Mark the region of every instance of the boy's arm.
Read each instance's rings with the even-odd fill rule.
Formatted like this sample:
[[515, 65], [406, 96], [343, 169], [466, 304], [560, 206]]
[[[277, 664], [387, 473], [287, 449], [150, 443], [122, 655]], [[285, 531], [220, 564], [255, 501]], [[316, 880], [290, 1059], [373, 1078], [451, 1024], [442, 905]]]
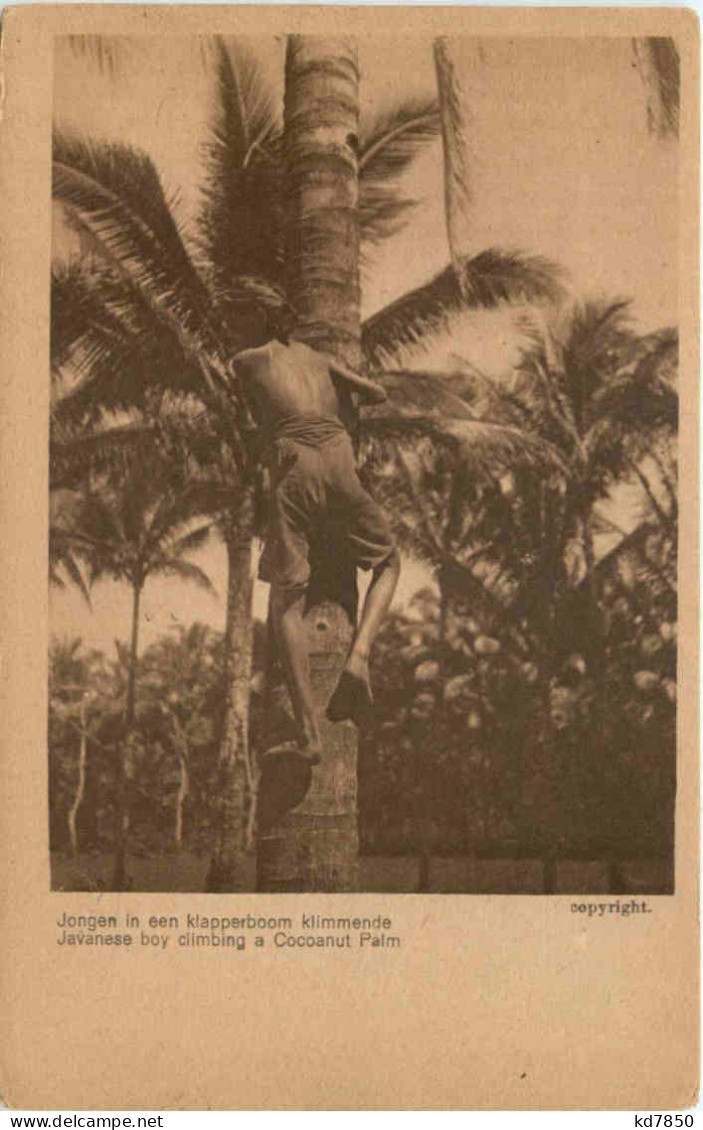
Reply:
[[242, 437], [255, 461], [259, 461], [263, 452], [263, 447], [266, 441], [266, 435], [261, 411], [248, 380], [248, 364], [252, 350], [243, 350], [231, 359], [229, 365], [232, 375], [240, 380], [240, 388], [243, 395], [243, 425], [241, 429]]
[[329, 356], [330, 370], [333, 376], [344, 380], [359, 396], [361, 403], [372, 405], [382, 404], [388, 399], [386, 391], [378, 384], [366, 378], [345, 366], [334, 358]]

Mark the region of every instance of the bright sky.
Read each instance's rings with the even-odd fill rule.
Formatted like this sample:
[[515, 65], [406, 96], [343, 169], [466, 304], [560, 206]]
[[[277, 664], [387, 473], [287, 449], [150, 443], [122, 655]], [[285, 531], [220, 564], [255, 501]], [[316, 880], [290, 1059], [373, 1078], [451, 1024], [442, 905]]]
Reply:
[[[678, 151], [676, 141], [658, 139], [647, 133], [644, 92], [629, 39], [466, 39], [453, 44], [457, 68], [464, 93], [473, 194], [470, 229], [474, 253], [490, 247], [516, 249], [553, 258], [567, 269], [574, 294], [628, 296], [643, 330], [677, 322]], [[180, 215], [187, 221], [197, 203], [201, 145], [207, 133], [213, 74], [201, 39], [146, 37], [123, 42], [123, 62], [116, 78], [98, 75], [95, 67], [60, 43], [56, 53], [54, 106], [57, 125], [92, 136], [115, 139], [147, 149], [156, 162], [168, 191], [178, 198]], [[417, 161], [407, 187], [421, 203], [406, 231], [389, 241], [368, 266], [363, 282], [362, 311], [367, 315], [445, 266], [448, 256], [444, 220], [441, 146], [437, 142]], [[399, 36], [360, 42], [363, 110], [368, 114], [389, 101], [435, 92], [431, 40]], [[125, 637], [129, 623], [129, 593], [108, 582], [95, 590], [92, 613], [74, 590], [51, 593], [51, 622], [54, 633], [82, 636], [87, 645], [110, 649], [114, 636]], [[441, 367], [452, 352], [460, 354], [486, 370], [498, 372], [509, 364], [516, 343], [505, 314], [469, 315], [414, 359], [424, 367]], [[222, 628], [225, 603], [172, 581], [155, 581], [145, 591], [143, 641], [146, 645], [175, 622], [205, 621]], [[282, 93], [283, 40], [248, 41], [264, 64], [273, 88]], [[199, 557], [220, 595], [225, 593], [225, 557], [215, 545]], [[427, 576], [410, 564], [402, 577], [398, 600], [405, 600]], [[56, 224], [55, 255], [65, 256], [69, 243], [60, 223]], [[267, 586], [257, 585], [255, 611], [264, 614]]]

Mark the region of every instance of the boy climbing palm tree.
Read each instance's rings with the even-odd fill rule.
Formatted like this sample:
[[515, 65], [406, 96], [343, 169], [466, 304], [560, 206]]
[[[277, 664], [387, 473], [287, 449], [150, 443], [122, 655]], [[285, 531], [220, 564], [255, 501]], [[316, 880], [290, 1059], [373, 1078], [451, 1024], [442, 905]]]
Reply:
[[[370, 650], [395, 592], [399, 574], [399, 556], [384, 512], [363, 488], [357, 474], [350, 435], [344, 423], [350, 424], [354, 403], [377, 404], [386, 400], [384, 389], [289, 335], [291, 320], [287, 307], [268, 311], [257, 335], [262, 343], [237, 354], [232, 362], [268, 451], [271, 489], [269, 531], [260, 567], [260, 578], [271, 583], [271, 610], [298, 729], [297, 754], [316, 765], [323, 754], [310, 677], [308, 651], [303, 620], [312, 546], [324, 545], [326, 557], [340, 550], [350, 553], [357, 567], [372, 571], [372, 579], [343, 672], [327, 707], [327, 717], [334, 722], [350, 719], [358, 725], [371, 706], [368, 663]], [[268, 751], [270, 755], [291, 748], [291, 742]]]

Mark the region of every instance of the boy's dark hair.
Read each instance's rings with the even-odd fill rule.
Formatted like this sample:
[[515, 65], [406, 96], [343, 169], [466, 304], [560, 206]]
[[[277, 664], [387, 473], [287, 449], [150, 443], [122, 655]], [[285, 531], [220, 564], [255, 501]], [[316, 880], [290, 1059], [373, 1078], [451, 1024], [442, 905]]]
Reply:
[[295, 327], [297, 321], [294, 309], [285, 301], [279, 305], [267, 307], [267, 323], [270, 336], [282, 341], [287, 342]]

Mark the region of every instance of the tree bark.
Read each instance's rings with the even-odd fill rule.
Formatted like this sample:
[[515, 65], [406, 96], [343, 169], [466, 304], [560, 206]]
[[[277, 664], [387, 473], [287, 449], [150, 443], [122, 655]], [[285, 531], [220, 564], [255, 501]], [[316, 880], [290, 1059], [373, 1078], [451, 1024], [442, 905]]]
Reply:
[[228, 561], [228, 586], [224, 652], [224, 707], [218, 764], [218, 782], [216, 802], [216, 834], [208, 881], [208, 891], [223, 892], [236, 890], [238, 874], [246, 848], [247, 798], [250, 806], [255, 805], [256, 783], [250, 759], [248, 742], [249, 710], [254, 625], [252, 612], [253, 584], [252, 562], [254, 527], [254, 491], [249, 487], [243, 495], [239, 508], [224, 530]]
[[604, 629], [600, 604], [600, 589], [596, 567], [593, 534], [589, 514], [582, 518], [582, 536], [587, 585], [591, 609], [593, 642], [590, 658], [595, 689], [596, 713], [596, 730], [599, 740], [603, 740], [607, 710], [606, 652]]
[[177, 848], [181, 849], [183, 840], [184, 810], [185, 801], [189, 793], [190, 785], [188, 767], [189, 753], [187, 739], [178, 719], [174, 713], [173, 718], [173, 725], [176, 749], [180, 772], [179, 787], [176, 795], [174, 837]]
[[120, 749], [117, 770], [116, 805], [117, 834], [116, 839], [116, 849], [112, 881], [112, 889], [118, 891], [127, 890], [126, 854], [130, 820], [129, 805], [129, 782], [133, 774], [132, 754], [136, 706], [136, 685], [138, 654], [140, 605], [143, 581], [139, 579], [133, 583], [133, 598], [130, 652], [128, 665], [125, 720], [125, 733]]
[[189, 778], [187, 765], [187, 761], [183, 755], [179, 755], [180, 775], [179, 787], [176, 799], [175, 824], [174, 834], [175, 842], [178, 848], [181, 848], [183, 839], [183, 812], [185, 800], [189, 791]]
[[77, 833], [77, 815], [84, 797], [85, 789], [87, 750], [87, 740], [84, 696], [82, 695], [79, 710], [80, 726], [80, 737], [77, 784], [73, 802], [68, 813], [68, 826], [72, 857], [77, 857], [79, 849]]
[[[285, 147], [287, 166], [287, 274], [289, 299], [297, 314], [296, 336], [314, 348], [327, 351], [354, 368], [361, 364], [358, 213], [358, 67], [356, 43], [349, 37], [314, 37], [294, 35], [288, 38], [285, 101]], [[350, 726], [333, 726], [324, 720], [324, 710], [348, 653], [356, 607], [356, 569], [329, 542], [313, 556], [313, 574], [309, 593], [307, 623], [313, 688], [322, 721], [323, 762], [313, 770], [292, 764], [266, 768], [259, 784], [257, 884], [260, 891], [347, 891], [356, 889], [358, 873], [357, 788], [357, 735]], [[351, 402], [342, 406], [346, 425], [353, 429]]]
[[541, 836], [543, 843], [543, 894], [556, 894], [558, 881], [560, 790], [560, 769], [552, 707], [554, 664], [555, 594], [557, 589], [552, 543], [553, 527], [549, 489], [542, 486], [540, 509], [541, 546], [539, 572], [543, 582], [536, 614], [537, 665], [541, 707], [540, 746], [539, 755], [543, 772], [542, 823]]
[[289, 299], [296, 311], [296, 335], [317, 349], [326, 349], [352, 366], [360, 363], [360, 309], [358, 205], [358, 92], [359, 78], [356, 42], [350, 37], [325, 37], [293, 35], [288, 38], [285, 97], [285, 150], [287, 183], [286, 262]]

